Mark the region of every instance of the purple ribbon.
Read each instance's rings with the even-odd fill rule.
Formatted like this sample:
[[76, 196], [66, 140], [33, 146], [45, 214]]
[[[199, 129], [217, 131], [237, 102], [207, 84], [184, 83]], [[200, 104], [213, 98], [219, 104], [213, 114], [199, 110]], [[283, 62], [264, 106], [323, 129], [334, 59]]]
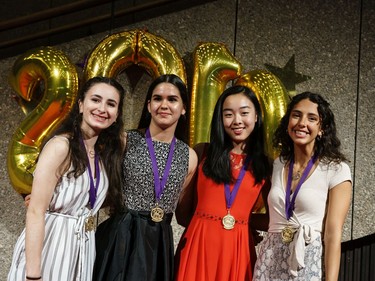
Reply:
[[241, 168], [239, 175], [235, 183], [232, 191], [230, 191], [230, 186], [228, 183], [224, 183], [225, 197], [226, 201], [226, 205], [227, 209], [230, 209], [235, 199], [242, 181], [244, 177], [246, 170], [246, 168], [250, 160], [250, 157], [247, 157], [242, 167]]
[[293, 194], [292, 200], [290, 200], [293, 171], [294, 161], [294, 157], [292, 157], [292, 158], [289, 165], [289, 169], [287, 183], [285, 201], [285, 211], [287, 220], [289, 220], [292, 216], [294, 208], [296, 197], [302, 185], [306, 179], [315, 162], [317, 158], [315, 155], [311, 157], [299, 181]]
[[162, 193], [166, 184], [171, 168], [172, 161], [176, 140], [175, 136], [173, 138], [170, 147], [169, 153], [165, 168], [164, 169], [163, 177], [160, 179], [155, 151], [149, 129], [149, 127], [146, 131], [146, 141], [148, 148], [152, 164], [152, 168], [154, 176], [154, 180], [155, 194], [156, 200], [159, 201]]
[[[97, 177], [95, 185], [94, 184], [94, 177], [93, 177], [90, 165], [89, 157], [87, 155], [88, 163], [88, 170], [90, 182], [89, 199], [89, 201], [91, 208], [94, 208], [95, 202], [96, 202], [98, 186], [100, 181], [100, 176], [99, 161], [99, 157], [95, 150], [95, 159], [94, 157], [95, 171], [96, 177]], [[82, 137], [81, 139], [81, 143], [84, 149], [86, 150], [86, 148], [84, 144]]]

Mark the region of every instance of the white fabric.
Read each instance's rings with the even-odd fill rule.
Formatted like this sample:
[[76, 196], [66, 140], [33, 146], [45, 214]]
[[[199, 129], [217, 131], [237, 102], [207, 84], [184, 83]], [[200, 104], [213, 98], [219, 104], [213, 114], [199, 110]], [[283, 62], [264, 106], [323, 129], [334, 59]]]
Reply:
[[288, 260], [291, 275], [297, 276], [297, 269], [305, 267], [304, 260], [305, 245], [308, 244], [320, 236], [323, 228], [323, 221], [325, 214], [328, 191], [344, 181], [351, 181], [351, 175], [349, 166], [345, 163], [336, 164], [332, 163], [329, 165], [319, 163], [317, 167], [302, 185], [297, 195], [293, 214], [288, 223], [285, 213], [285, 208], [286, 182], [284, 182], [284, 165], [279, 158], [274, 161], [273, 169], [272, 186], [268, 197], [269, 211], [270, 215], [269, 232], [281, 232], [284, 227], [288, 225], [297, 229], [293, 240], [289, 246], [291, 254]]
[[[96, 214], [100, 208], [105, 198], [108, 187], [108, 179], [102, 165], [100, 166], [100, 181], [97, 193], [97, 199], [92, 210], [88, 209], [90, 181], [87, 169], [81, 176], [76, 179], [73, 177], [69, 178], [64, 175], [56, 187], [46, 216], [45, 233], [42, 255], [42, 276], [44, 281], [92, 281], [92, 273], [95, 257], [95, 238], [94, 231], [85, 232], [85, 220], [88, 216]], [[15, 246], [12, 263], [8, 277], [8, 281], [16, 281], [25, 280], [25, 268], [26, 264], [25, 253], [25, 229], [20, 236]]]

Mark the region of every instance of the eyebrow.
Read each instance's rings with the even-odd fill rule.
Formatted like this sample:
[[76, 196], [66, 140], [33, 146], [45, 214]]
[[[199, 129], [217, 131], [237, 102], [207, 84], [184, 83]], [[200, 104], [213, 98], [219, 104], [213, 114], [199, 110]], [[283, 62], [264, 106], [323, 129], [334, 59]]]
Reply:
[[[239, 108], [240, 110], [243, 109], [250, 109], [250, 106], [246, 106], [248, 105], [244, 106], [243, 106]], [[223, 108], [223, 111], [233, 111], [233, 109], [231, 108]]]
[[[95, 97], [101, 99], [102, 101], [103, 97], [102, 96], [97, 94], [94, 94], [90, 97]], [[117, 101], [113, 99], [108, 99], [108, 101], [113, 102], [117, 104]]]
[[[295, 109], [293, 109], [291, 113], [298, 113], [302, 114], [302, 111]], [[320, 117], [319, 116], [319, 115], [315, 113], [312, 113], [308, 112], [307, 115], [312, 116]]]

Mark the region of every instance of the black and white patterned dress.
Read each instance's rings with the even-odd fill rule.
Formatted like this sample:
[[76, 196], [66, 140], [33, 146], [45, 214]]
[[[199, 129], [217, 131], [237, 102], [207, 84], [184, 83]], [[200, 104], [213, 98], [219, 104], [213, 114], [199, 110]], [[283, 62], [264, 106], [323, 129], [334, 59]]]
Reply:
[[[170, 173], [158, 205], [166, 212], [162, 222], [152, 222], [150, 215], [150, 211], [155, 205], [154, 179], [151, 160], [144, 134], [143, 132], [133, 130], [128, 132], [127, 139], [127, 146], [123, 164], [124, 178], [124, 185], [123, 189], [127, 211], [123, 214], [114, 216], [100, 225], [97, 231], [97, 259], [95, 267], [94, 280], [152, 280], [159, 281], [173, 279], [173, 262], [174, 248], [172, 230], [170, 223], [185, 179], [187, 175], [189, 162], [189, 147], [183, 142], [177, 139], [175, 147]], [[153, 141], [159, 171], [159, 175], [163, 175], [169, 152], [170, 144], [157, 141]]]

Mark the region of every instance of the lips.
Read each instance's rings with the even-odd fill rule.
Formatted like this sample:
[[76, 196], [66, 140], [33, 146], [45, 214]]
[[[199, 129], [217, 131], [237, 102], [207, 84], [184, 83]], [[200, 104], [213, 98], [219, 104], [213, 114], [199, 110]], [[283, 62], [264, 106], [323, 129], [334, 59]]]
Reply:
[[107, 120], [107, 117], [100, 116], [98, 115], [92, 114], [95, 120], [102, 122]]
[[294, 130], [295, 135], [298, 137], [304, 137], [309, 133], [307, 132], [298, 130]]
[[244, 128], [234, 128], [232, 129], [235, 134], [238, 135], [239, 135], [243, 132]]

